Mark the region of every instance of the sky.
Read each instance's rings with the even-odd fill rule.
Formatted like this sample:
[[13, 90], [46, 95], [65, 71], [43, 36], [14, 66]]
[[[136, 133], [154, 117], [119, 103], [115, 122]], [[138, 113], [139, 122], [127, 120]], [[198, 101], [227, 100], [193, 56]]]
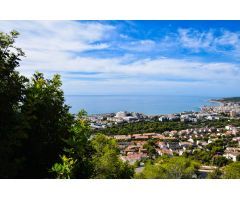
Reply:
[[36, 71], [43, 72], [47, 78], [51, 78], [56, 73], [60, 74], [63, 82], [63, 89], [66, 95], [156, 95], [182, 95], [219, 97], [240, 96], [240, 21], [158, 21], [153, 21], [0, 21], [0, 31], [8, 32], [14, 29], [18, 31], [20, 35], [16, 42], [16, 46], [21, 47], [27, 56], [21, 60], [21, 65], [18, 69], [21, 73], [29, 77]]

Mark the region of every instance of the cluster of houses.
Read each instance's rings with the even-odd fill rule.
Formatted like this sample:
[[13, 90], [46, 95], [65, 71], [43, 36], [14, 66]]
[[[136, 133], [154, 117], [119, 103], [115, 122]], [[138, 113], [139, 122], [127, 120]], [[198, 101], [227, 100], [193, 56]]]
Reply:
[[177, 155], [181, 155], [185, 152], [192, 152], [198, 149], [203, 149], [209, 144], [216, 140], [223, 135], [227, 136], [231, 136], [232, 141], [238, 144], [238, 147], [227, 147], [223, 155], [224, 156], [229, 159], [236, 161], [239, 154], [240, 156], [240, 138], [239, 136], [240, 132], [240, 128], [229, 125], [224, 128], [213, 128], [215, 127], [207, 128], [199, 128], [189, 129], [177, 131], [166, 131], [162, 133], [150, 133], [122, 135], [116, 135], [110, 136], [117, 140], [119, 147], [122, 161], [127, 161], [131, 164], [133, 164], [137, 161], [141, 161], [149, 157], [149, 154], [146, 148], [147, 141], [151, 139], [154, 141], [154, 147], [156, 152], [158, 156], [166, 155], [170, 156]]
[[148, 120], [152, 118], [148, 116], [141, 113], [133, 112], [121, 111], [116, 113], [99, 114], [87, 116], [87, 118], [90, 122], [90, 124], [91, 128], [96, 129], [102, 129], [107, 127], [111, 127], [114, 124], [118, 124], [135, 122]]
[[233, 118], [238, 117], [240, 117], [240, 102], [230, 102], [226, 103], [222, 103], [218, 106], [205, 106], [201, 108], [201, 111], [207, 113], [214, 113], [218, 115], [220, 115], [224, 114], [228, 116]]
[[201, 120], [219, 120], [223, 116], [217, 113], [208, 113], [204, 112], [200, 111], [202, 112], [184, 112], [175, 114], [171, 114], [163, 115], [159, 117], [159, 121], [163, 122], [168, 121], [173, 121], [190, 122], [197, 122]]
[[238, 147], [227, 147], [223, 155], [225, 157], [234, 161], [234, 162], [237, 161], [237, 157], [240, 156], [240, 148]]

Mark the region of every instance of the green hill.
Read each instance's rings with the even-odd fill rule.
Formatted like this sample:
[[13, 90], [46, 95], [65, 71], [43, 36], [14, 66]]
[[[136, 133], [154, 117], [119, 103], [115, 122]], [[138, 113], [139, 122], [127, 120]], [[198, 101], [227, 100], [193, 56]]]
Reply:
[[217, 101], [225, 103], [230, 102], [240, 102], [240, 97], [228, 97], [228, 98], [214, 99], [214, 101]]

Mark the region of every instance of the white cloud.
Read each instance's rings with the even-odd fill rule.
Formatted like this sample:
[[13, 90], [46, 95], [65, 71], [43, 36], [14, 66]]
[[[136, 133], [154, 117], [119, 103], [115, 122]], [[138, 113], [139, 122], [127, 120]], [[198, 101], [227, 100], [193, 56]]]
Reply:
[[206, 31], [201, 31], [193, 29], [179, 29], [178, 32], [178, 41], [182, 47], [183, 47], [196, 52], [202, 51], [209, 52], [218, 52], [222, 54], [227, 55], [228, 54], [232, 56], [239, 57], [240, 55], [239, 51], [240, 49], [240, 32], [233, 32], [226, 30], [223, 29], [219, 30], [214, 30], [214, 29]]
[[[196, 95], [209, 93], [209, 94], [218, 94], [222, 92], [227, 93], [231, 91], [239, 93], [239, 89], [237, 86], [240, 80], [240, 71], [237, 65], [226, 63], [203, 63], [184, 60], [172, 59], [165, 58], [152, 60], [151, 59], [138, 61], [130, 64], [121, 65], [121, 58], [113, 60], [110, 59], [94, 61], [89, 58], [87, 62], [86, 60], [82, 63], [89, 63], [90, 71], [98, 71], [103, 73], [91, 76], [97, 80], [77, 80], [69, 80], [65, 82], [65, 88], [67, 92], [72, 94], [77, 93], [88, 93], [92, 94], [96, 93], [100, 94], [113, 93], [150, 93], [154, 94], [165, 93], [173, 93], [175, 91], [181, 94], [187, 94], [196, 93]], [[78, 66], [80, 71], [87, 69], [83, 67]], [[74, 75], [76, 79], [79, 75]]]
[[100, 42], [109, 35], [113, 30], [114, 32], [114, 27], [95, 22], [86, 22], [64, 21], [0, 21], [0, 31], [8, 32], [14, 29], [20, 32], [21, 35], [16, 44], [17, 45], [24, 49], [29, 58], [36, 54], [40, 54], [38, 60], [41, 60], [41, 55], [46, 53], [50, 55], [53, 54], [66, 54], [70, 51], [71, 52], [79, 53], [84, 51], [104, 49], [108, 47], [108, 44]]
[[239, 80], [240, 78], [240, 69], [238, 65], [230, 63], [207, 63], [181, 59], [162, 58], [152, 59], [140, 59], [136, 61], [128, 63], [125, 62], [127, 58], [123, 57], [111, 58], [103, 58], [81, 57], [74, 57], [70, 54], [64, 54], [57, 52], [31, 52], [31, 57], [27, 58], [22, 64], [21, 71], [26, 72], [42, 71], [46, 73], [53, 72], [57, 72], [63, 75], [67, 72], [98, 72], [111, 77], [123, 76], [131, 78], [131, 77], [154, 78], [163, 79], [168, 78], [183, 79], [216, 81]]
[[179, 39], [183, 47], [190, 48], [195, 51], [200, 51], [198, 50], [203, 49], [210, 48], [214, 39], [213, 34], [211, 31], [207, 32], [201, 32], [196, 30], [188, 29], [179, 29]]
[[[23, 59], [19, 70], [29, 77], [36, 70], [44, 72], [48, 77], [55, 73], [60, 73], [64, 81], [63, 84], [64, 89], [67, 94], [96, 93], [123, 93], [166, 92], [200, 92], [204, 93], [204, 89], [210, 88], [213, 92], [221, 90], [219, 88], [225, 89], [232, 88], [231, 91], [235, 91], [240, 92], [236, 85], [240, 80], [240, 70], [239, 65], [225, 62], [199, 62], [188, 59], [177, 59], [164, 57], [160, 55], [156, 58], [137, 58], [138, 52], [151, 51], [155, 48], [160, 48], [159, 44], [167, 43], [162, 48], [173, 45], [168, 43], [171, 39], [171, 37], [157, 43], [151, 40], [135, 40], [121, 47], [136, 52], [132, 55], [126, 54], [120, 57], [105, 57], [105, 58], [89, 56], [81, 56], [81, 52], [92, 50], [109, 49], [109, 44], [105, 42], [116, 31], [114, 27], [96, 22], [55, 21], [54, 21], [0, 21], [0, 31], [8, 31], [15, 29], [19, 31], [21, 35], [17, 42], [17, 46], [21, 47], [26, 53], [27, 57]], [[228, 44], [237, 47], [239, 44], [239, 36], [231, 32], [225, 32], [219, 37], [213, 37], [213, 32], [199, 32], [195, 30], [187, 30], [181, 29], [179, 32], [179, 41], [184, 47], [197, 51], [202, 49], [213, 50], [220, 45], [224, 45]], [[127, 36], [119, 36], [129, 39]], [[82, 72], [91, 72], [89, 73], [80, 73]]]
[[239, 46], [240, 40], [240, 34], [238, 33], [231, 32], [226, 30], [224, 30], [222, 35], [221, 36], [216, 38], [215, 41], [216, 44], [221, 45], [232, 45], [234, 47]]

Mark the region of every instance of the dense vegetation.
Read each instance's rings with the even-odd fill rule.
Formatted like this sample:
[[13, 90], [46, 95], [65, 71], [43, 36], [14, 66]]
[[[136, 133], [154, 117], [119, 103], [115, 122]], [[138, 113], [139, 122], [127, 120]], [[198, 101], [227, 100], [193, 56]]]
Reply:
[[140, 173], [135, 175], [136, 178], [159, 179], [186, 179], [197, 178], [197, 171], [199, 167], [199, 163], [190, 159], [182, 157], [175, 157], [171, 158], [167, 157], [161, 157], [152, 162], [148, 162], [145, 167], [143, 171]]
[[116, 125], [113, 126], [105, 129], [99, 130], [97, 131], [107, 135], [118, 134], [133, 134], [137, 133], [156, 132], [160, 132], [174, 130], [179, 130], [184, 129], [188, 127], [187, 124], [178, 122], [167, 122], [149, 121], [142, 121], [144, 122], [127, 123]]
[[214, 101], [224, 102], [222, 103], [233, 102], [240, 102], [240, 97], [229, 97], [227, 98], [217, 99]]
[[211, 173], [209, 173], [207, 178], [214, 179], [240, 179], [240, 162], [238, 161], [236, 162], [235, 162], [225, 166], [226, 167], [218, 168]]
[[[0, 170], [0, 177], [7, 178], [16, 176], [22, 165], [23, 159], [24, 159], [23, 155], [19, 153], [19, 150], [22, 146], [22, 142], [27, 136], [23, 131], [23, 116], [20, 111], [22, 107], [20, 103], [23, 101], [26, 90], [25, 85], [28, 81], [25, 77], [21, 75], [14, 69], [19, 66], [19, 57], [25, 54], [19, 49], [13, 47], [14, 40], [18, 35], [18, 33], [13, 31], [9, 36], [3, 33], [0, 33], [0, 157], [1, 161]], [[9, 49], [14, 48], [16, 52], [12, 53]]]
[[200, 164], [207, 165], [212, 165], [220, 167], [222, 167], [232, 162], [232, 161], [220, 155], [224, 154], [223, 153], [226, 147], [228, 146], [229, 142], [228, 138], [224, 138], [226, 139], [219, 139], [207, 145], [204, 149], [200, 149], [196, 150], [192, 153], [184, 152], [183, 155], [184, 157], [189, 158], [196, 160], [197, 160], [202, 163]]
[[153, 121], [147, 121], [130, 123], [126, 123], [122, 124], [114, 125], [105, 129], [99, 130], [96, 132], [100, 132], [107, 135], [129, 134], [144, 133], [155, 132], [159, 132], [161, 133], [165, 131], [177, 130], [181, 130], [191, 128], [199, 128], [207, 126], [210, 127], [214, 127], [218, 128], [223, 127], [229, 124], [235, 125], [236, 126], [240, 126], [240, 122], [239, 120], [231, 119], [232, 120], [226, 119], [219, 119], [221, 120], [217, 120], [209, 121], [211, 120], [196, 122], [198, 123], [191, 123], [177, 122], [171, 121], [167, 122]]
[[66, 148], [64, 149], [64, 153], [61, 157], [61, 162], [55, 163], [51, 170], [52, 173], [58, 178], [131, 178], [134, 173], [133, 168], [126, 163], [122, 162], [119, 157], [119, 150], [116, 141], [113, 139], [108, 138], [104, 135], [100, 134], [91, 137], [89, 133], [89, 127], [86, 121], [79, 117], [76, 121], [71, 131], [71, 135], [66, 141]]
[[[204, 178], [199, 170], [201, 166], [201, 162], [197, 161], [193, 158], [187, 158], [183, 156], [176, 156], [172, 157], [162, 156], [154, 160], [148, 160], [145, 165], [145, 167], [142, 172], [134, 174], [134, 178], [147, 179], [187, 179]], [[233, 163], [229, 162], [223, 164], [224, 166], [221, 165], [210, 173], [209, 172], [206, 178], [213, 179], [240, 179], [240, 162], [238, 161]]]
[[15, 40], [19, 34], [13, 30], [10, 34], [0, 33], [0, 164], [0, 178], [100, 178], [131, 178], [133, 175], [133, 169], [119, 159], [117, 146], [114, 140], [108, 138], [102, 135], [98, 135], [92, 138], [88, 124], [80, 117], [86, 113], [81, 111], [77, 117], [73, 116], [69, 111], [69, 106], [65, 105], [64, 100], [64, 95], [61, 89], [61, 83], [60, 76], [56, 75], [51, 79], [46, 79], [42, 73], [36, 72], [30, 80], [22, 75], [15, 69], [20, 66], [21, 57], [25, 55], [22, 50], [14, 46]]
[[238, 161], [239, 162], [231, 163], [231, 164], [226, 166], [224, 169], [223, 173], [222, 178], [227, 179], [240, 179], [240, 162]]

